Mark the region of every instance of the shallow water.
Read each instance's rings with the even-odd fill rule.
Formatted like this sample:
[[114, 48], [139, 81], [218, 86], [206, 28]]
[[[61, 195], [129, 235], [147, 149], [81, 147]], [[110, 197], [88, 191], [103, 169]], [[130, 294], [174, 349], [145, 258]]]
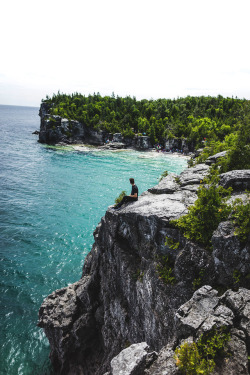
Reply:
[[37, 136], [31, 133], [39, 128], [38, 108], [6, 106], [0, 106], [0, 274], [0, 316], [1, 334], [0, 375], [50, 374], [48, 342], [41, 329], [36, 326], [38, 310], [44, 298], [55, 289], [63, 287], [78, 280], [81, 276], [83, 262], [93, 243], [93, 231], [108, 207], [122, 190], [130, 191], [129, 177], [134, 177], [139, 188], [139, 194], [156, 184], [159, 177], [164, 170], [179, 173], [186, 167], [187, 160], [178, 156], [158, 154], [153, 152], [119, 151], [101, 151], [91, 147], [48, 147], [37, 142]]

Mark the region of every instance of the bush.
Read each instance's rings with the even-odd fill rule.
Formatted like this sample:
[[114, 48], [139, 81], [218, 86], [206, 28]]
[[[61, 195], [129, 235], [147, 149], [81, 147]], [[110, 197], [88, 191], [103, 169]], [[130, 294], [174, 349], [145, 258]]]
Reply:
[[214, 231], [220, 222], [226, 220], [231, 210], [231, 206], [226, 203], [226, 199], [231, 193], [232, 188], [226, 189], [217, 185], [218, 179], [218, 171], [213, 170], [210, 176], [206, 179], [203, 180], [205, 184], [200, 187], [197, 193], [198, 197], [193, 206], [188, 208], [189, 212], [188, 214], [176, 220], [171, 221], [171, 223], [182, 231], [185, 237], [209, 248], [211, 245], [211, 238]]
[[250, 234], [250, 204], [249, 200], [250, 198], [250, 194], [248, 194], [248, 201], [245, 205], [244, 202], [240, 199], [238, 199], [234, 202], [233, 209], [232, 217], [231, 218], [235, 227], [235, 234], [240, 237], [239, 238], [242, 244], [244, 244], [247, 240]]
[[127, 192], [126, 194], [126, 191], [122, 191], [119, 196], [115, 199], [115, 204], [116, 204], [120, 203], [124, 196], [126, 196]]
[[179, 368], [182, 374], [189, 375], [195, 375], [199, 374], [208, 375], [214, 370], [216, 363], [219, 359], [225, 357], [227, 354], [225, 350], [225, 344], [229, 341], [230, 337], [229, 333], [226, 333], [224, 327], [220, 327], [222, 328], [212, 330], [202, 335], [199, 339], [197, 343], [185, 343], [175, 350], [175, 358], [177, 367]]
[[158, 264], [156, 268], [160, 279], [161, 279], [167, 284], [171, 284], [171, 285], [175, 284], [176, 280], [174, 276], [173, 277], [173, 272], [172, 265], [168, 256], [163, 256], [158, 258], [159, 263]]
[[168, 176], [168, 172], [166, 169], [161, 175], [159, 179], [159, 182], [164, 178]]

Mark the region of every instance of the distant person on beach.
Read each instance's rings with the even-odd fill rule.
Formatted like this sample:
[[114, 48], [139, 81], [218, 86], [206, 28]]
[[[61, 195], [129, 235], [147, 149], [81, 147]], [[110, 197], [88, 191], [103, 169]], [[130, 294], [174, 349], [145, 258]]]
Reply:
[[128, 196], [124, 196], [120, 203], [119, 203], [113, 208], [116, 209], [117, 209], [121, 207], [124, 203], [136, 201], [138, 200], [138, 187], [135, 185], [134, 178], [130, 178], [130, 183], [132, 186], [131, 194]]

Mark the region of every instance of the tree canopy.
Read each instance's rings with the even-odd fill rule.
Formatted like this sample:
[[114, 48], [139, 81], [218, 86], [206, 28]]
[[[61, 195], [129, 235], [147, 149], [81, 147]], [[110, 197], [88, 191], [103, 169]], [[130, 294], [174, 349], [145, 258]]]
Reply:
[[48, 103], [50, 107], [49, 112], [52, 115], [57, 115], [66, 118], [79, 121], [89, 127], [99, 130], [105, 130], [109, 133], [121, 132], [125, 137], [134, 137], [135, 134], [144, 134], [150, 137], [152, 144], [159, 143], [163, 143], [166, 138], [185, 138], [189, 144], [192, 144], [193, 148], [198, 148], [205, 143], [211, 147], [216, 144], [219, 150], [227, 149], [229, 144], [236, 141], [237, 135], [245, 122], [249, 123], [250, 102], [244, 99], [232, 98], [225, 98], [221, 96], [213, 97], [207, 96], [178, 98], [176, 99], [138, 100], [134, 97], [127, 96], [125, 98], [113, 95], [111, 96], [101, 96], [99, 93], [91, 95], [85, 96], [76, 92], [70, 95], [64, 94], [59, 92], [50, 98], [48, 96], [42, 101]]

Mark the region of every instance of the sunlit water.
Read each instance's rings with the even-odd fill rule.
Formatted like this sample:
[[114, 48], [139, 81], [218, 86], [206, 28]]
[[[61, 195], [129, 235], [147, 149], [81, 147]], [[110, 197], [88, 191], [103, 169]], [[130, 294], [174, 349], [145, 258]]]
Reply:
[[38, 108], [6, 106], [0, 106], [0, 289], [0, 341], [1, 346], [0, 359], [0, 375], [50, 374], [49, 356], [49, 344], [41, 329], [36, 326], [39, 307], [46, 296], [54, 290], [65, 286], [78, 280], [81, 276], [82, 267], [86, 254], [90, 251], [93, 241], [93, 231], [108, 207], [123, 189], [130, 193], [129, 177], [134, 177], [141, 193], [156, 184], [159, 177], [164, 170], [179, 173], [186, 167], [186, 158], [149, 152], [121, 151], [99, 151], [94, 148], [80, 148], [81, 152], [72, 148], [49, 148], [37, 142], [37, 136], [31, 133], [39, 127]]

